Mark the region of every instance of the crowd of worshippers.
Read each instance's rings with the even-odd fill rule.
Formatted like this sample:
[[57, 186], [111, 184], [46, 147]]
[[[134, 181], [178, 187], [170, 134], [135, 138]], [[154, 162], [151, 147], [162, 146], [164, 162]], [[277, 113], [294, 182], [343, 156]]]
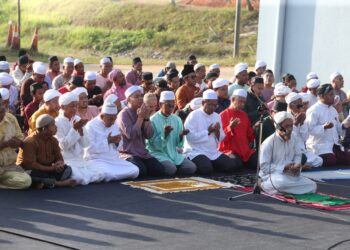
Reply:
[[208, 175], [215, 171], [230, 174], [243, 169], [256, 169], [260, 165], [260, 185], [265, 192], [301, 194], [316, 191], [316, 183], [300, 175], [301, 171], [322, 166], [350, 165], [349, 140], [350, 133], [349, 100], [343, 90], [344, 80], [340, 72], [331, 73], [330, 83], [323, 83], [313, 71], [306, 76], [305, 86], [298, 92], [296, 78], [291, 74], [285, 74], [281, 83], [275, 83], [274, 75], [264, 61], [256, 61], [255, 71], [249, 72], [247, 63], [240, 63], [234, 66], [232, 80], [220, 78], [220, 65], [214, 64], [208, 67], [198, 62], [194, 55], [189, 56], [183, 67], [178, 68], [174, 62], [168, 62], [155, 78], [151, 72], [144, 72], [141, 58], [137, 57], [132, 60], [131, 70], [125, 74], [114, 65], [111, 57], [101, 58], [99, 72], [85, 71], [82, 60], [66, 57], [61, 68], [58, 56], [51, 56], [47, 64], [33, 60], [26, 51], [21, 50], [18, 60], [11, 68], [4, 55], [0, 57], [0, 188], [23, 189], [31, 186], [40, 189], [138, 178], [147, 176]]

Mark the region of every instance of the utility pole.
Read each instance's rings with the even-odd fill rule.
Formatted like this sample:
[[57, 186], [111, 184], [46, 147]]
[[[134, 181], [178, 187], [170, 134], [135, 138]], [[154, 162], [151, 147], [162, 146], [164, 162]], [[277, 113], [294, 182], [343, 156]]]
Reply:
[[175, 6], [176, 4], [176, 0], [170, 0], [170, 3]]
[[21, 5], [20, 0], [18, 0], [18, 36], [19, 40], [18, 38], [19, 42], [18, 41], [19, 45], [19, 48], [21, 48], [20, 44], [21, 38], [20, 40], [21, 36]]
[[233, 57], [239, 57], [239, 48], [240, 30], [240, 26], [241, 8], [241, 0], [236, 0], [236, 6], [235, 23], [234, 38], [234, 42]]

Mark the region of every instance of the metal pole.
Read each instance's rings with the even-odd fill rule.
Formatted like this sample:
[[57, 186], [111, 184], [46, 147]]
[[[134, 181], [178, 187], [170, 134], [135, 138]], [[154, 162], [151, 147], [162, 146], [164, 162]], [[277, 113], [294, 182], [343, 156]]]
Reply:
[[19, 48], [21, 48], [21, 11], [20, 0], [18, 0], [18, 30]]
[[239, 55], [239, 45], [240, 29], [240, 25], [241, 7], [241, 0], [236, 0], [236, 7], [235, 22], [234, 39], [234, 44], [233, 57], [238, 57]]

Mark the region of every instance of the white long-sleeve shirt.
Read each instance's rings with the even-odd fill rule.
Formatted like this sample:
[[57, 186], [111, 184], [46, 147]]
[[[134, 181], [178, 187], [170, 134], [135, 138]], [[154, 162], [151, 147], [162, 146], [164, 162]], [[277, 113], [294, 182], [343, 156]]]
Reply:
[[302, 151], [302, 152], [306, 150], [306, 146], [305, 144], [309, 136], [308, 126], [305, 121], [302, 126], [300, 124], [297, 126], [293, 125], [293, 133], [295, 138], [297, 138], [297, 143], [299, 147]]
[[[199, 155], [203, 155], [207, 156], [211, 160], [216, 160], [222, 153], [218, 149], [219, 142], [224, 139], [225, 134], [222, 128], [222, 124], [221, 122], [220, 115], [214, 112], [213, 114], [209, 115], [203, 111], [203, 107], [199, 109], [194, 111], [189, 114], [183, 126], [190, 131], [185, 137], [184, 148], [184, 152], [190, 160]], [[214, 125], [218, 122], [220, 125], [220, 132], [219, 141], [213, 133], [208, 136], [208, 127], [212, 124]]]
[[[334, 144], [339, 145], [339, 140], [342, 133], [342, 124], [339, 122], [337, 110], [332, 106], [326, 105], [319, 101], [307, 110], [306, 117], [306, 123], [308, 124], [310, 136], [306, 144], [308, 149], [312, 150], [315, 154], [320, 155], [322, 154], [333, 153], [333, 148]], [[334, 126], [329, 129], [324, 129], [324, 125], [328, 122], [332, 122]]]
[[309, 103], [309, 108], [318, 102], [317, 96], [313, 95], [308, 89], [307, 93], [310, 94]]
[[23, 82], [31, 77], [33, 72], [31, 71], [29, 72], [27, 71], [26, 70], [24, 74], [19, 67], [16, 67], [12, 74], [13, 78], [14, 78], [15, 86], [20, 89], [21, 86]]

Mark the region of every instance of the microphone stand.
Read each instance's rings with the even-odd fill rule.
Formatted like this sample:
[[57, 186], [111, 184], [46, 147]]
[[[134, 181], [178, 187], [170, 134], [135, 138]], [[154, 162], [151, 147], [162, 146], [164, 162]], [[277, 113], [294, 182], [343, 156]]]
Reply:
[[268, 111], [268, 107], [266, 105], [255, 92], [252, 91], [253, 95], [254, 94], [258, 101], [260, 105], [257, 110], [261, 110], [261, 112], [259, 122], [259, 133], [258, 152], [258, 158], [256, 175], [256, 179], [255, 183], [253, 187], [253, 191], [243, 194], [229, 197], [228, 200], [232, 201], [232, 200], [245, 196], [252, 194], [261, 194], [261, 188], [259, 184], [260, 161], [260, 159], [261, 155], [260, 155], [262, 140], [263, 122], [264, 114], [266, 113], [271, 120], [273, 121], [274, 125], [280, 126], [278, 125], [273, 118]]

